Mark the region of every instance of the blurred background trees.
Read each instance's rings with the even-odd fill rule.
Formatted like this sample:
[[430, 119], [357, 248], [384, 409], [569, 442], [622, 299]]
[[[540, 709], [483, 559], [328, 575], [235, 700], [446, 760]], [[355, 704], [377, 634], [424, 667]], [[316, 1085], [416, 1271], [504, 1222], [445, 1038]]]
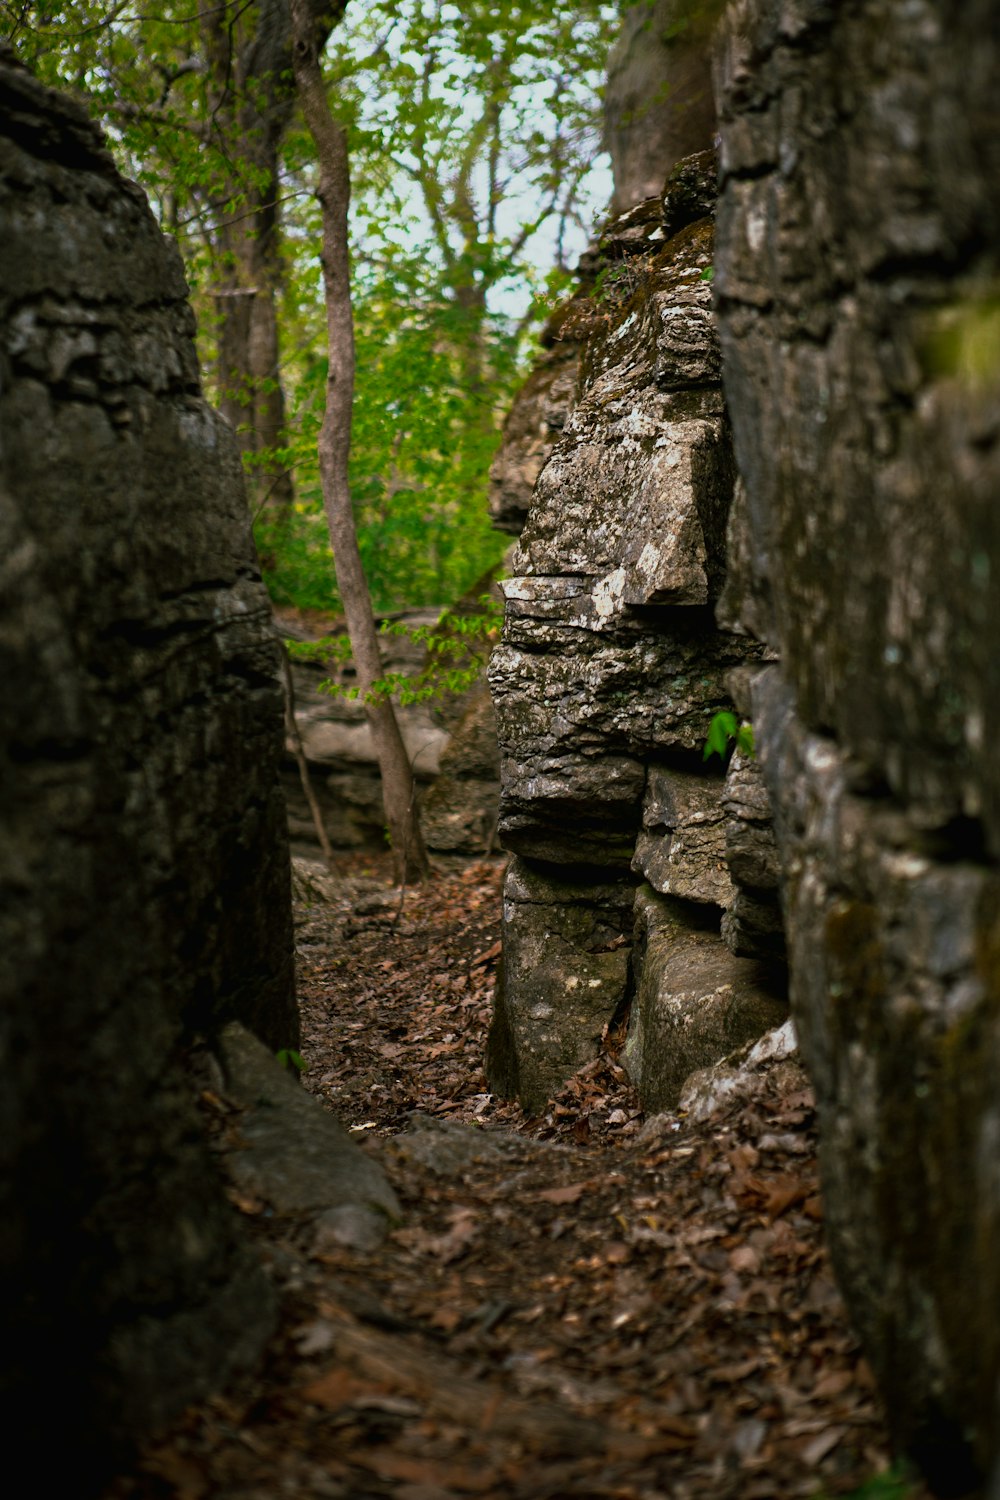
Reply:
[[[353, 183], [351, 222], [357, 377], [350, 478], [360, 547], [376, 611], [453, 601], [500, 558], [503, 542], [489, 528], [485, 498], [487, 475], [505, 407], [532, 354], [534, 335], [611, 190], [600, 153], [602, 75], [620, 10], [599, 0], [446, 3], [442, 0], [309, 0], [335, 115], [348, 133]], [[265, 573], [275, 601], [328, 612], [339, 610], [320, 492], [317, 449], [327, 371], [314, 151], [295, 109], [288, 0], [141, 3], [14, 1], [3, 6], [3, 34], [43, 79], [82, 93], [104, 126], [125, 171], [144, 186], [164, 229], [176, 237], [192, 284], [205, 386], [240, 434]]]

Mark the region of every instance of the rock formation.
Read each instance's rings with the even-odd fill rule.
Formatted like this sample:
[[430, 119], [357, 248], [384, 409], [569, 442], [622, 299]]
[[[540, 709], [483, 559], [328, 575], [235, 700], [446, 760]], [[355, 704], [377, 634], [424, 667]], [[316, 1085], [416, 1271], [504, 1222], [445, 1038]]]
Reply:
[[512, 417], [510, 448], [494, 469], [507, 517], [515, 514], [513, 474], [522, 500], [534, 465], [541, 465], [505, 590], [506, 624], [490, 670], [501, 748], [500, 838], [514, 854], [504, 891], [505, 959], [488, 1051], [492, 1085], [536, 1109], [597, 1047], [602, 1031], [635, 995], [626, 1058], [647, 1108], [675, 1103], [685, 1078], [785, 1017], [782, 987], [766, 967], [732, 956], [719, 937], [719, 918], [736, 896], [725, 863], [726, 814], [722, 776], [703, 764], [701, 751], [712, 714], [731, 706], [726, 677], [761, 654], [759, 645], [718, 628], [712, 611], [725, 579], [725, 544], [734, 473], [711, 302], [713, 155], [679, 163], [663, 194], [613, 219], [584, 268], [583, 286], [551, 328], [580, 351], [573, 408], [553, 419], [552, 381], [535, 381]]
[[747, 626], [780, 660], [751, 682], [753, 723], [777, 823], [796, 1025], [819, 1104], [826, 1215], [838, 1276], [880, 1382], [898, 1441], [919, 1458], [940, 1494], [1000, 1493], [1000, 781], [995, 729], [1000, 692], [1000, 410], [998, 37], [993, 6], [866, 0], [851, 6], [735, 0], [725, 20], [717, 66], [722, 140], [716, 281], [727, 393], [746, 505], [732, 551], [739, 564], [733, 590]]
[[605, 147], [611, 153], [614, 178], [613, 208], [619, 212], [660, 191], [666, 173], [674, 162], [708, 147], [716, 127], [710, 63], [711, 28], [721, 6], [713, 0], [640, 0], [625, 11], [621, 32], [609, 59], [605, 99]]
[[201, 397], [181, 258], [159, 232], [139, 189], [121, 179], [84, 111], [44, 89], [5, 54], [0, 59], [0, 672], [5, 687], [0, 708], [0, 1002], [5, 1080], [0, 1150], [0, 1258], [6, 1287], [0, 1398], [25, 1451], [36, 1451], [56, 1418], [75, 1493], [85, 1493], [97, 1450], [151, 1428], [256, 1356], [272, 1324], [271, 1293], [242, 1243], [205, 1148], [177, 1058], [187, 1039], [239, 1018], [271, 1048], [296, 1044], [288, 856], [277, 770], [281, 747], [281, 686], [267, 600], [257, 573], [235, 438]]

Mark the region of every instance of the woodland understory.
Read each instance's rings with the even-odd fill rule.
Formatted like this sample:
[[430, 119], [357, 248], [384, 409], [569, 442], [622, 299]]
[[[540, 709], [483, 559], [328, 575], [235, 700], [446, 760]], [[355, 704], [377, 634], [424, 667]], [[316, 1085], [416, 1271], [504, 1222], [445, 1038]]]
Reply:
[[[698, 1125], [666, 1115], [645, 1123], [616, 1058], [614, 1036], [537, 1119], [489, 1095], [481, 1066], [498, 958], [501, 858], [437, 866], [427, 887], [404, 891], [390, 886], [386, 861], [352, 856], [341, 860], [324, 903], [298, 908], [296, 932], [306, 1085], [329, 1106], [389, 1173], [406, 1215], [379, 1248], [356, 1254], [234, 1189], [229, 1190], [282, 1294], [282, 1323], [265, 1369], [238, 1389], [195, 1409], [108, 1488], [106, 1500], [309, 1497], [319, 1500], [606, 1497], [610, 1500], [788, 1500], [846, 1495], [919, 1500], [927, 1493], [894, 1471], [870, 1373], [851, 1334], [823, 1247], [812, 1100], [804, 1075], [764, 1074], [756, 1096]], [[220, 1151], [239, 1129], [239, 1110], [209, 1087], [201, 1098], [208, 1127]]]

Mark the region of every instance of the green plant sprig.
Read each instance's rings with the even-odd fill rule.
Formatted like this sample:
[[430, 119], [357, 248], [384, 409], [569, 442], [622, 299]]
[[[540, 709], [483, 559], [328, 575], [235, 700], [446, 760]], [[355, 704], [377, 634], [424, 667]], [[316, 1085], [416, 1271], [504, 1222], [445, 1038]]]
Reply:
[[743, 754], [749, 757], [754, 756], [754, 735], [752, 727], [748, 722], [740, 722], [733, 712], [724, 710], [716, 713], [710, 722], [703, 751], [703, 760], [708, 761], [715, 753], [725, 762], [733, 744]]

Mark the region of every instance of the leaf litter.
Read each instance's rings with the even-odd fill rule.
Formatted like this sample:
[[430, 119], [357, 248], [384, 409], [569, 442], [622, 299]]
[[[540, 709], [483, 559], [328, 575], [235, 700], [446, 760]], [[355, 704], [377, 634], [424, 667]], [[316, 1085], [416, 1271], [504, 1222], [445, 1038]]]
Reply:
[[[107, 1500], [270, 1500], [283, 1495], [324, 1500], [458, 1500], [469, 1495], [525, 1500], [812, 1500], [849, 1494], [889, 1465], [891, 1452], [870, 1373], [849, 1327], [823, 1244], [812, 1099], [803, 1075], [789, 1088], [787, 1067], [762, 1074], [758, 1090], [698, 1125], [663, 1115], [646, 1124], [617, 1057], [620, 1031], [536, 1118], [489, 1094], [483, 1059], [498, 958], [502, 859], [440, 865], [425, 889], [392, 892], [383, 861], [344, 859], [328, 902], [296, 911], [304, 1082], [384, 1165], [406, 1214], [378, 1248], [360, 1252], [316, 1236], [308, 1224], [271, 1218], [256, 1201], [236, 1201], [282, 1294], [283, 1324], [266, 1366], [235, 1391], [194, 1408], [107, 1490]], [[209, 1128], [222, 1129], [219, 1104], [207, 1109]]]

